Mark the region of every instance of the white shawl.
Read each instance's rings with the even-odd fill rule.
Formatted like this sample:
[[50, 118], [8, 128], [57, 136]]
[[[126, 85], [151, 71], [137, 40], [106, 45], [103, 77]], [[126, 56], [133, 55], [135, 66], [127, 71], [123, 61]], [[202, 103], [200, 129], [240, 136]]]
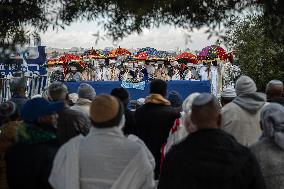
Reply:
[[[128, 139], [141, 144], [141, 148], [135, 156], [129, 163], [116, 181], [112, 185], [111, 189], [150, 189], [155, 187], [155, 183], [153, 177], [153, 170], [155, 166], [155, 162], [153, 156], [142, 141], [136, 136], [130, 135]], [[82, 140], [83, 136], [77, 136], [62, 146], [57, 153], [53, 163], [53, 167], [49, 179], [50, 184], [56, 189], [80, 189], [79, 162], [79, 155], [80, 140]], [[96, 180], [94, 177], [94, 183]]]

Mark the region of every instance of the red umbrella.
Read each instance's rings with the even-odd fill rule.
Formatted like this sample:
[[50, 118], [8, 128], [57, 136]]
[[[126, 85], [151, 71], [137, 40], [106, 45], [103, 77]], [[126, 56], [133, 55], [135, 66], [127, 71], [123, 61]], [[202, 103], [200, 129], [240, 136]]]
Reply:
[[185, 59], [194, 64], [197, 64], [198, 63], [197, 58], [197, 56], [191, 53], [187, 52], [184, 52], [180, 54], [176, 57], [176, 60]]
[[58, 61], [59, 59], [59, 62], [65, 62], [76, 61], [80, 61], [81, 57], [73, 54], [66, 54], [64, 55], [60, 57], [59, 57]]
[[148, 59], [148, 53], [146, 52], [141, 52], [135, 56], [133, 57], [140, 60], [144, 60]]
[[131, 55], [131, 52], [123, 48], [120, 48], [119, 46], [119, 48], [112, 50], [109, 54], [110, 57], [123, 56], [127, 55]]

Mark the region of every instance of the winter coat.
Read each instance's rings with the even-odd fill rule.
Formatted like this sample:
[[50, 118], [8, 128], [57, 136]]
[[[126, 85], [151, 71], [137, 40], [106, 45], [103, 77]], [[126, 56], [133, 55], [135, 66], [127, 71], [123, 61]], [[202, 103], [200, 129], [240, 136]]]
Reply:
[[136, 135], [137, 135], [137, 129], [136, 125], [135, 116], [134, 112], [130, 111], [129, 109], [125, 108], [125, 113], [124, 111], [125, 115], [125, 125], [123, 129], [124, 134], [127, 135], [131, 134]]
[[17, 106], [17, 109], [20, 115], [21, 110], [23, 106], [29, 99], [27, 97], [23, 97], [17, 94], [13, 94], [10, 100], [10, 101], [14, 102]]
[[144, 141], [146, 145], [154, 156], [156, 162], [155, 173], [155, 178], [159, 178], [158, 177], [160, 170], [161, 150], [162, 144], [166, 143], [169, 132], [176, 118], [180, 116], [179, 112], [171, 107], [169, 101], [165, 99], [161, 96], [151, 94], [145, 101], [146, 103], [136, 110], [135, 115], [136, 123], [138, 131], [138, 136]]
[[61, 145], [68, 141], [70, 139], [80, 134], [84, 135], [84, 136], [88, 134], [91, 123], [89, 118], [86, 114], [79, 111], [73, 110], [69, 107], [65, 107], [65, 108], [58, 112], [59, 117], [58, 118], [57, 128], [57, 133], [59, 142]]
[[78, 99], [75, 105], [70, 108], [73, 110], [75, 110], [85, 113], [88, 117], [90, 113], [90, 108], [92, 101], [88, 99], [78, 98]]
[[267, 188], [268, 189], [283, 189], [284, 187], [284, 151], [277, 145], [271, 140], [267, 139], [263, 139], [265, 140], [261, 140], [251, 147], [252, 152], [254, 153], [260, 165], [261, 169]]
[[17, 143], [10, 148], [6, 153], [7, 175], [8, 184], [10, 189], [52, 189], [48, 182], [48, 177], [50, 173], [54, 157], [59, 147], [54, 128], [50, 126], [39, 126], [27, 125], [18, 130], [18, 139]]
[[238, 189], [264, 189], [265, 187], [264, 181], [258, 164], [254, 156], [249, 149], [241, 145], [230, 135], [219, 129], [204, 129], [191, 134], [182, 142], [172, 148], [166, 156], [164, 164], [162, 168], [158, 189]]
[[266, 103], [266, 96], [261, 93], [249, 93], [237, 97], [231, 102], [225, 105], [222, 109], [222, 129], [235, 137], [238, 142], [246, 146], [249, 146], [257, 142], [262, 133], [260, 125], [260, 114], [262, 109]]
[[0, 129], [0, 188], [3, 189], [8, 189], [7, 179], [6, 176], [6, 163], [4, 158], [8, 148], [16, 142], [16, 139], [17, 129], [21, 127], [21, 122], [17, 121], [12, 121], [3, 125]]
[[284, 106], [284, 97], [279, 97], [281, 98], [277, 98], [268, 100], [268, 102], [270, 102], [273, 103], [271, 102], [282, 104], [280, 105]]

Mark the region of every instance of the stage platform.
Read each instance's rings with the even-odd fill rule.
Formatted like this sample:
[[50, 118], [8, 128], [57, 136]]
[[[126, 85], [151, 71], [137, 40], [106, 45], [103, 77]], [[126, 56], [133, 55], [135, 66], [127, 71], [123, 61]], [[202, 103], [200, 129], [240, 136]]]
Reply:
[[[186, 81], [182, 80], [180, 81], [169, 81], [167, 82], [168, 86], [168, 92], [173, 90], [179, 92], [183, 98], [184, 99], [190, 94], [196, 92], [202, 93], [205, 92], [210, 93], [211, 91], [210, 81]], [[95, 88], [97, 94], [110, 94], [110, 93], [112, 89], [117, 87], [121, 87], [122, 82], [120, 81], [114, 81], [92, 82], [87, 82], [87, 81], [83, 83], [87, 83], [91, 85]], [[126, 89], [130, 92], [131, 100], [135, 100], [139, 98], [144, 98], [149, 95], [149, 82], [145, 82], [145, 89], [143, 90], [135, 89], [131, 88]], [[78, 88], [78, 86], [83, 82], [66, 82], [67, 88], [68, 86], [69, 93], [76, 93]]]

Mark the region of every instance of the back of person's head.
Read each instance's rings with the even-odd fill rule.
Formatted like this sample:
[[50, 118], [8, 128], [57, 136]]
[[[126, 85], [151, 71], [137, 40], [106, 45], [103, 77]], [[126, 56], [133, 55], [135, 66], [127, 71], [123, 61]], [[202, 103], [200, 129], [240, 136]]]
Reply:
[[267, 84], [266, 89], [266, 94], [268, 99], [271, 99], [278, 98], [282, 97], [283, 93], [283, 82], [279, 80], [272, 80]]
[[3, 122], [1, 123], [4, 123], [12, 121], [16, 121], [20, 119], [19, 111], [17, 110], [17, 106], [14, 102], [10, 101], [6, 101], [8, 102], [4, 102], [0, 104], [0, 115], [3, 119]]
[[250, 77], [246, 76], [241, 76], [236, 82], [235, 88], [236, 92], [237, 95], [239, 96], [244, 94], [256, 92], [257, 90], [257, 88], [255, 82]]
[[60, 82], [54, 82], [48, 87], [48, 91], [49, 97], [52, 101], [65, 101], [67, 99], [68, 91], [67, 87], [64, 83]]
[[128, 104], [130, 99], [129, 94], [127, 90], [121, 87], [117, 88], [115, 88], [111, 91], [111, 95], [117, 97], [126, 107]]
[[101, 128], [106, 128], [118, 126], [123, 126], [125, 121], [124, 114], [124, 109], [122, 104], [116, 97], [109, 95], [104, 94], [102, 95], [97, 95], [93, 101], [92, 102], [90, 110], [90, 117], [94, 127]]
[[229, 88], [225, 88], [221, 94], [221, 102], [222, 106], [224, 106], [229, 103], [233, 101], [236, 96], [236, 92], [234, 88], [232, 87], [227, 87]]
[[221, 109], [220, 105], [217, 99], [214, 95], [206, 93], [204, 93], [199, 95], [193, 100], [192, 107], [191, 119], [193, 124], [195, 125], [197, 130], [204, 129], [214, 128], [216, 129], [221, 127], [221, 112], [220, 114]]
[[19, 94], [21, 95], [25, 94], [27, 86], [27, 82], [26, 78], [13, 78], [12, 80], [11, 78], [10, 85], [10, 90], [12, 94]]
[[80, 98], [92, 100], [95, 98], [96, 94], [95, 89], [90, 85], [86, 83], [82, 83], [78, 88], [78, 98]]
[[165, 81], [158, 79], [153, 79], [155, 80], [151, 81], [150, 86], [150, 93], [153, 93], [162, 95], [164, 98], [167, 94], [167, 83]]
[[168, 96], [168, 100], [171, 102], [171, 106], [174, 107], [176, 107], [177, 108], [182, 106], [182, 98], [180, 94], [176, 91], [170, 91]]
[[272, 139], [283, 151], [284, 149], [284, 108], [282, 105], [275, 103], [270, 103], [264, 107], [261, 113], [261, 116], [260, 121], [263, 132], [263, 133], [262, 137], [269, 138], [267, 139]]

